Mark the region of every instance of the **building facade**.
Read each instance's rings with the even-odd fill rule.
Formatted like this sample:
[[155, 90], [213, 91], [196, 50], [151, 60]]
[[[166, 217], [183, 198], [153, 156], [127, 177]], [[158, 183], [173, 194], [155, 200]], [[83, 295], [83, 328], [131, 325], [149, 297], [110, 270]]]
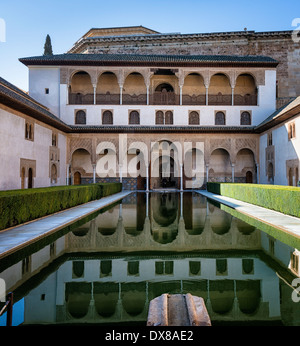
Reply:
[[[2, 79], [3, 92], [0, 100], [3, 105], [1, 112], [2, 129], [6, 147], [1, 150], [6, 163], [1, 174], [0, 189], [87, 183], [102, 181], [122, 181], [124, 188], [144, 190], [163, 188], [189, 189], [205, 187], [207, 181], [225, 181], [297, 185], [299, 178], [299, 138], [297, 134], [299, 126], [299, 93], [297, 79], [299, 66], [293, 57], [299, 55], [299, 44], [293, 41], [292, 32], [256, 33], [252, 32], [184, 35], [178, 34], [161, 34], [143, 27], [92, 29], [85, 35], [65, 54], [24, 58], [19, 60], [29, 68], [29, 96]], [[34, 128], [34, 140], [25, 137]], [[14, 121], [20, 129], [11, 134]], [[282, 43], [279, 55], [279, 39]], [[27, 105], [19, 106], [20, 101]]]

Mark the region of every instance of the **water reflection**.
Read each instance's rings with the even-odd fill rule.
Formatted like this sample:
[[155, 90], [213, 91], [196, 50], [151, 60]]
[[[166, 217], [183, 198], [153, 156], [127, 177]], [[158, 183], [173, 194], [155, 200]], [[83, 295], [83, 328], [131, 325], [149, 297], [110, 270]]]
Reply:
[[140, 251], [183, 251], [217, 249], [251, 249], [260, 248], [260, 232], [254, 227], [234, 217], [207, 201], [205, 197], [197, 193], [187, 192], [183, 193], [135, 193], [126, 198], [122, 204], [118, 205], [71, 232], [68, 236], [69, 252], [76, 251], [80, 249], [84, 251], [131, 251], [135, 250]]
[[25, 305], [24, 324], [39, 323], [106, 323], [113, 324], [128, 323], [145, 325], [150, 300], [164, 293], [189, 293], [203, 297], [213, 323], [239, 323], [252, 321], [263, 324], [273, 321], [277, 324], [300, 325], [300, 314], [298, 306], [291, 300], [291, 286], [286, 284], [295, 277], [295, 267], [290, 260], [298, 254], [298, 250], [274, 238], [219, 208], [197, 193], [133, 193], [118, 204], [51, 242], [33, 250], [24, 250], [24, 255], [16, 254], [16, 259], [9, 257], [10, 266], [3, 261], [0, 265], [0, 276], [7, 282], [7, 289], [15, 292], [16, 301], [24, 299]]

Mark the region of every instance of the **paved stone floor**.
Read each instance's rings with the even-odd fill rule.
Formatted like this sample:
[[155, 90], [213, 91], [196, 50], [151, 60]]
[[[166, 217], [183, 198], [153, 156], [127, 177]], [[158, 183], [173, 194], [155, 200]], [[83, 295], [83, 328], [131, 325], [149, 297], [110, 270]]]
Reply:
[[68, 225], [80, 219], [129, 195], [133, 191], [122, 191], [122, 192], [80, 205], [42, 218], [15, 227], [0, 231], [0, 258], [28, 244], [67, 226]]
[[199, 193], [211, 199], [226, 205], [244, 214], [266, 223], [272, 226], [290, 234], [300, 239], [300, 218], [295, 217], [291, 216], [278, 212], [265, 208], [251, 204], [238, 200], [228, 197], [215, 194], [205, 191], [199, 191]]

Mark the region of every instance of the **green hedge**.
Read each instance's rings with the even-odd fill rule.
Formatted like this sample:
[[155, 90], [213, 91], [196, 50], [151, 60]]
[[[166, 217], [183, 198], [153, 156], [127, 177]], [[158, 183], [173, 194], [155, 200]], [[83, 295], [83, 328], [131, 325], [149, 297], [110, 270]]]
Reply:
[[287, 186], [275, 185], [249, 184], [223, 183], [215, 183], [209, 182], [206, 189], [210, 192], [237, 199], [242, 201], [260, 206], [294, 216], [300, 217], [300, 188]]
[[2, 191], [0, 191], [0, 229], [4, 229], [10, 227], [48, 215], [65, 209], [110, 195], [122, 191], [122, 183], [100, 183], [98, 184], [81, 185], [71, 186], [65, 186], [29, 189]]

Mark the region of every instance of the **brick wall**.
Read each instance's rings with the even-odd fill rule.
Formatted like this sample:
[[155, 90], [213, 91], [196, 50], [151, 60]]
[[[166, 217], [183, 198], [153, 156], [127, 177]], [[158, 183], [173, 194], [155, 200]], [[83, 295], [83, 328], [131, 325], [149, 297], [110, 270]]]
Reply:
[[168, 39], [168, 35], [162, 35], [161, 38], [157, 38], [145, 41], [141, 38], [131, 41], [127, 38], [126, 43], [117, 40], [101, 42], [97, 42], [86, 44], [82, 49], [89, 53], [101, 53], [120, 54], [124, 53], [131, 54], [168, 54], [175, 55], [179, 54], [186, 55], [257, 55], [269, 56], [280, 62], [277, 68], [278, 92], [278, 96], [283, 104], [286, 97], [288, 102], [289, 98], [300, 94], [300, 82], [299, 84], [300, 68], [299, 62], [300, 54], [300, 42], [294, 42], [290, 31], [285, 32], [256, 33], [252, 32], [239, 35], [225, 33], [224, 37], [214, 36], [214, 34], [209, 34], [205, 37], [200, 39], [187, 37], [185, 41], [185, 35], [178, 35], [177, 39], [171, 38]]

